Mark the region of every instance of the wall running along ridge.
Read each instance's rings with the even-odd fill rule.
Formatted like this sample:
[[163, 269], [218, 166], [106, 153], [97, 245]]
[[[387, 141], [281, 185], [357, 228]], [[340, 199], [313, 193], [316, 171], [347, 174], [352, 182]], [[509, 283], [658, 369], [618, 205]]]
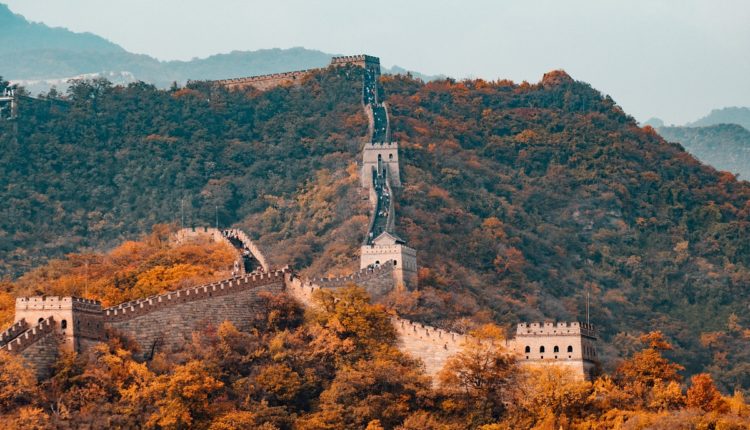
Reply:
[[[261, 265], [259, 271], [209, 284], [127, 302], [103, 310], [98, 302], [74, 298], [18, 298], [16, 309], [16, 323], [0, 335], [0, 349], [20, 355], [34, 367], [39, 377], [47, 377], [61, 347], [82, 352], [96, 341], [105, 340], [107, 328], [129, 337], [140, 345], [142, 357], [149, 358], [156, 352], [177, 350], [189, 343], [193, 334], [228, 320], [241, 330], [249, 330], [253, 314], [264, 311], [262, 295], [286, 292], [305, 306], [315, 306], [313, 296], [319, 289], [336, 289], [352, 284], [363, 286], [375, 298], [385, 295], [406, 278], [404, 268], [416, 273], [416, 253], [393, 234], [373, 243], [375, 237], [368, 237], [363, 247], [363, 270], [344, 277], [301, 279], [288, 268], [272, 271], [265, 256], [243, 231], [237, 229], [221, 230], [205, 227], [179, 230], [177, 240], [188, 240], [198, 234], [208, 234], [216, 241], [229, 241], [228, 236], [238, 239]], [[370, 192], [370, 199], [375, 208], [367, 236], [376, 225], [384, 225], [384, 233], [392, 233], [395, 226], [393, 203], [389, 201], [385, 222], [377, 223], [378, 201], [384, 197], [394, 198], [391, 185], [400, 186], [397, 142], [391, 142], [387, 105], [378, 101], [377, 78], [380, 74], [379, 59], [364, 55], [332, 58], [331, 66], [354, 65], [364, 68], [363, 102], [369, 121], [369, 141], [363, 149], [362, 183]], [[589, 377], [596, 363], [595, 332], [592, 326], [580, 323], [547, 323], [518, 324], [516, 339], [505, 342], [505, 348], [523, 364], [567, 366], [577, 378]], [[423, 361], [428, 374], [434, 377], [463, 346], [479, 339], [391, 316], [400, 347], [405, 352]], [[298, 82], [314, 70], [309, 70], [219, 81], [215, 82], [233, 89], [251, 87], [261, 90]], [[372, 256], [383, 263], [371, 267], [368, 262]], [[554, 356], [555, 346], [566, 352]], [[381, 179], [380, 186], [375, 189], [376, 179]]]

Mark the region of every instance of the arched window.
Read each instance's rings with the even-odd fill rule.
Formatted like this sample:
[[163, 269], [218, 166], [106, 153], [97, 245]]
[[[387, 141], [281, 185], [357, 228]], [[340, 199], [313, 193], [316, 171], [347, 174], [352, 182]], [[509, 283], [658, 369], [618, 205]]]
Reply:
[[63, 319], [61, 322], [61, 329], [63, 329], [63, 330], [67, 328], [67, 320]]
[[393, 160], [393, 154], [391, 154], [393, 153], [389, 154], [389, 160]]
[[574, 352], [573, 351], [573, 347], [569, 345], [567, 348], [567, 352], [570, 353]]
[[44, 318], [39, 318], [38, 321], [38, 323], [42, 323], [44, 320]]
[[559, 348], [558, 346], [554, 346], [554, 352], [557, 353], [559, 352]]
[[382, 159], [382, 158], [381, 154], [378, 154], [378, 161], [381, 161]]
[[541, 346], [539, 351], [540, 353], [544, 353], [545, 351], [545, 347], [543, 346]]
[[525, 353], [530, 353], [531, 351], [531, 350], [530, 346], [526, 346], [525, 349]]

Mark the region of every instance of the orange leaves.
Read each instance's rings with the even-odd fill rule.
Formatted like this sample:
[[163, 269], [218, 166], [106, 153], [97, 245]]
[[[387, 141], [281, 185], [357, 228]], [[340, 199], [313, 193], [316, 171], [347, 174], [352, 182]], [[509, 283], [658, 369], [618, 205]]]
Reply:
[[691, 379], [691, 385], [687, 392], [687, 406], [701, 409], [707, 412], [714, 411], [721, 411], [726, 410], [728, 406], [715, 386], [710, 375], [705, 373], [701, 373], [693, 376]]
[[507, 248], [495, 258], [494, 263], [496, 270], [501, 273], [521, 273], [527, 262], [522, 252], [518, 249], [514, 247]]
[[[156, 225], [151, 234], [138, 241], [126, 241], [106, 254], [70, 254], [65, 259], [55, 260], [25, 275], [16, 282], [16, 290], [25, 294], [74, 295], [101, 300], [105, 306], [136, 298], [168, 291], [205, 282], [225, 276], [236, 257], [233, 250], [227, 244], [210, 242], [177, 244], [169, 241], [170, 232], [168, 227]], [[0, 322], [8, 319], [3, 313], [12, 313], [12, 303], [0, 296]]]

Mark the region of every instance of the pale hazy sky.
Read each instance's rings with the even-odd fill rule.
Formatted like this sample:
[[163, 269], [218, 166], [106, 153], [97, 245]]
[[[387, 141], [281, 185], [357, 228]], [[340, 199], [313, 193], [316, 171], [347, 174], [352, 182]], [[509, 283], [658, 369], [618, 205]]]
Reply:
[[462, 0], [381, 0], [377, 1], [329, 0], [4, 0], [12, 10], [31, 20], [98, 34], [133, 52], [147, 54], [162, 59], [187, 59], [230, 51], [302, 46], [331, 53], [366, 53], [379, 56], [384, 66], [396, 65], [430, 74], [444, 74], [458, 78], [471, 77], [538, 81], [545, 71], [561, 67], [573, 76], [612, 96], [625, 110], [641, 121], [655, 115], [670, 123], [678, 124], [701, 117], [713, 108], [729, 106], [750, 106], [750, 0]]

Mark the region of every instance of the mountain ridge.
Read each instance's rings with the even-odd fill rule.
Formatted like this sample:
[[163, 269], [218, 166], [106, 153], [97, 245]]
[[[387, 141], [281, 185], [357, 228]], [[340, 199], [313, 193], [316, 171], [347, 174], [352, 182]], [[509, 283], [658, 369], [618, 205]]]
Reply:
[[[0, 21], [8, 24], [0, 26], [0, 53], [14, 57], [15, 61], [3, 65], [0, 75], [14, 82], [26, 83], [31, 93], [46, 92], [52, 85], [56, 85], [58, 90], [64, 90], [67, 85], [59, 83], [83, 75], [99, 74], [112, 77], [114, 73], [131, 73], [135, 79], [154, 84], [161, 88], [166, 88], [174, 82], [183, 84], [189, 80], [211, 80], [276, 73], [291, 70], [300, 70], [325, 67], [335, 55], [301, 47], [260, 49], [253, 51], [233, 51], [185, 61], [162, 61], [147, 55], [131, 53], [118, 45], [91, 33], [75, 33], [60, 27], [52, 28], [40, 23], [31, 23], [22, 16], [14, 13], [5, 5], [0, 4]], [[427, 80], [438, 78], [414, 72], [408, 72], [422, 79]], [[393, 73], [407, 73], [405, 69], [394, 65]], [[114, 81], [124, 85], [132, 81], [125, 78]]]

